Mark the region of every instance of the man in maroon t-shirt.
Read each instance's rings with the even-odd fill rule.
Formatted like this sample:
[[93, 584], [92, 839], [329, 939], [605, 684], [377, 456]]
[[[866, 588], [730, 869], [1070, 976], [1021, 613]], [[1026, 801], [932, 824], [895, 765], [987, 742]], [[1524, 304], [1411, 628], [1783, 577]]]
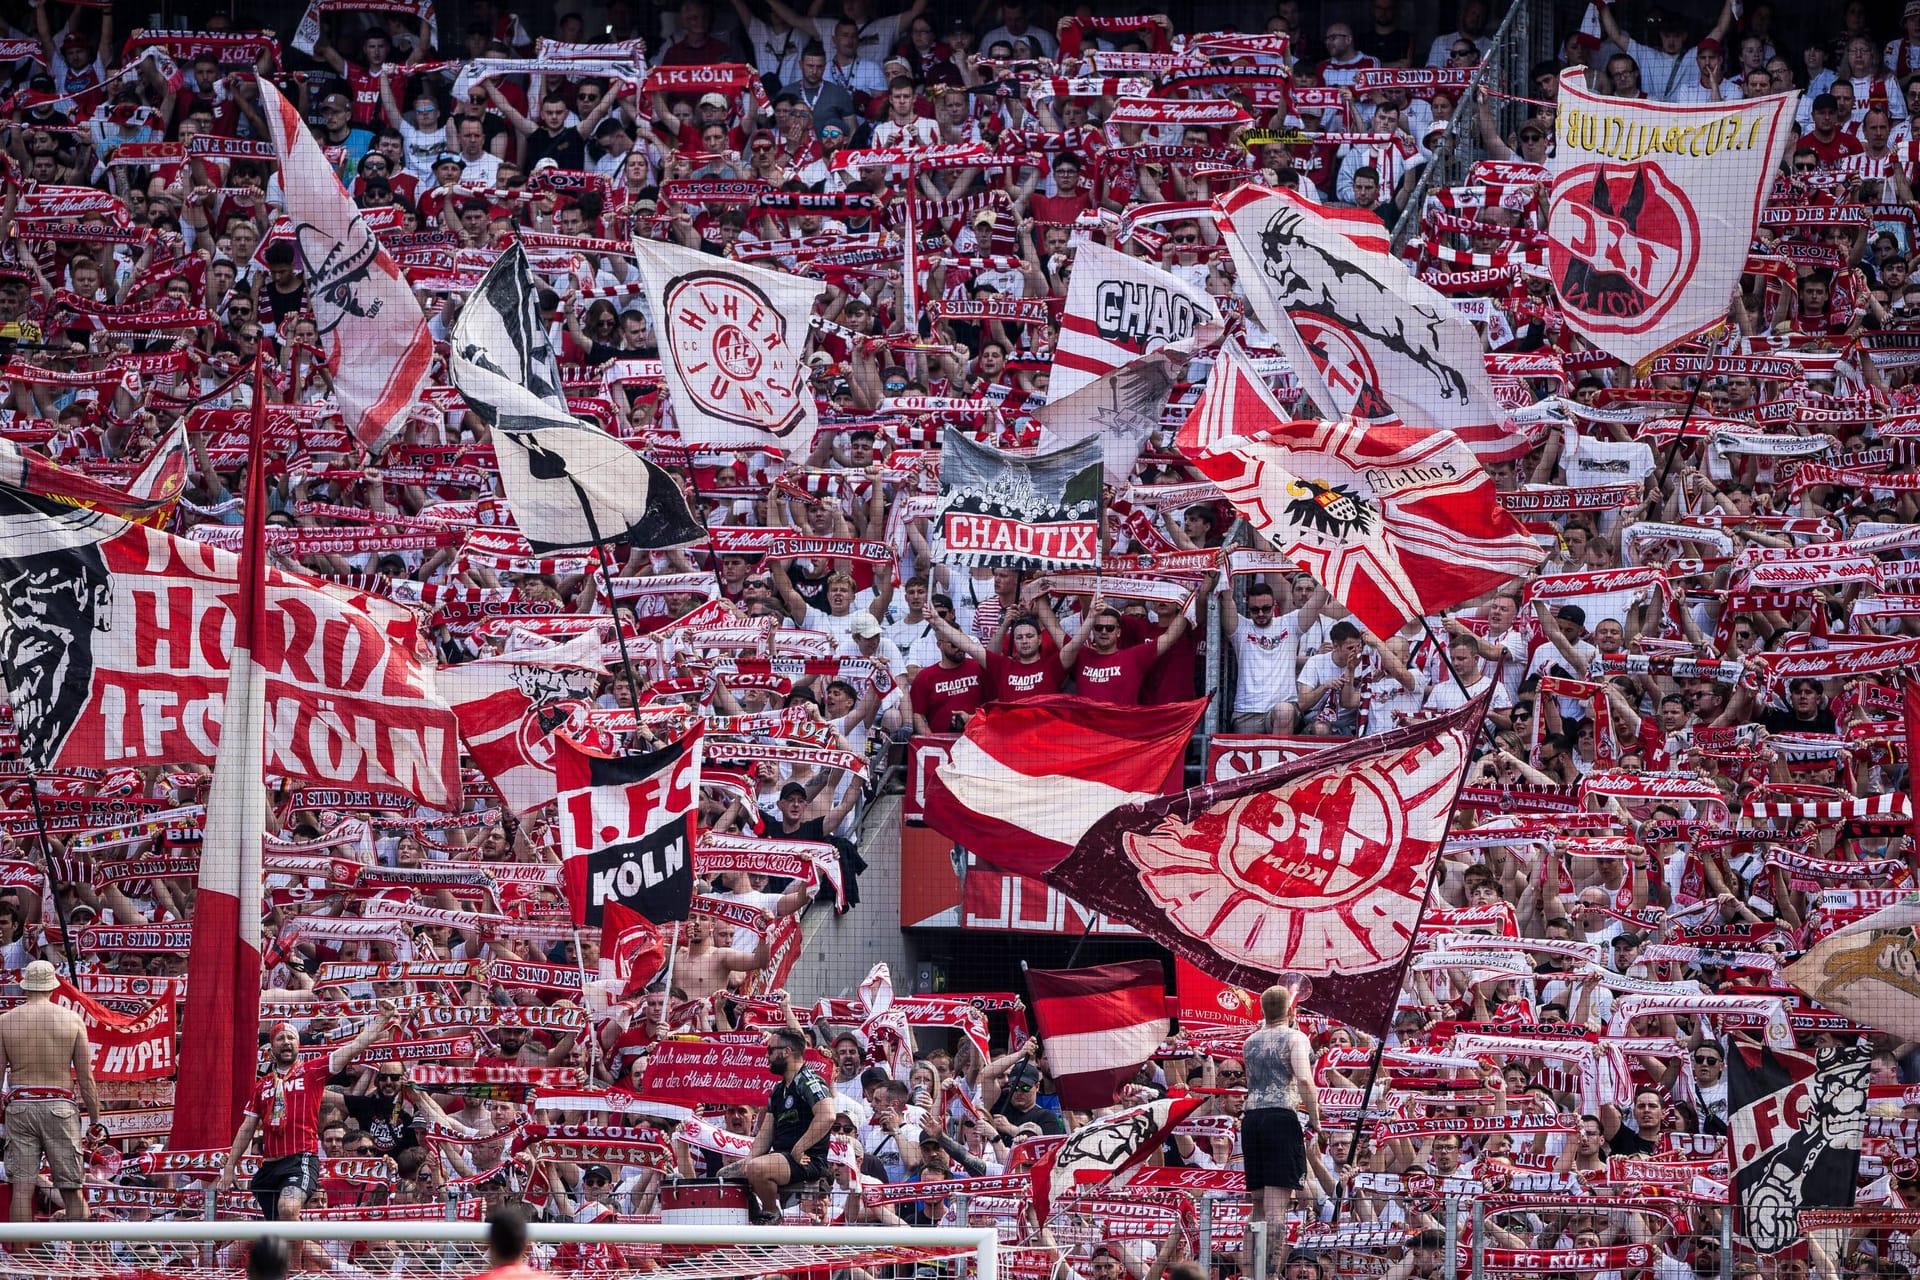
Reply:
[[956, 630], [949, 621], [937, 617], [930, 619], [942, 644], [950, 640], [986, 670], [986, 702], [1013, 702], [1064, 691], [1064, 675], [1056, 654], [1048, 652], [1042, 625], [1031, 614], [1020, 614], [1007, 623], [1005, 631], [1011, 654], [989, 649], [976, 638]]
[[269, 1070], [256, 1081], [242, 1121], [215, 1187], [220, 1193], [232, 1188], [240, 1161], [258, 1131], [263, 1134], [262, 1151], [264, 1162], [249, 1186], [268, 1219], [296, 1220], [320, 1181], [318, 1119], [329, 1077], [344, 1070], [353, 1059], [400, 1020], [390, 1001], [381, 1001], [381, 1012], [352, 1040], [302, 1062], [299, 1033], [290, 1021], [276, 1023], [269, 1040]]
[[985, 701], [986, 673], [979, 662], [968, 656], [964, 648], [946, 634], [936, 634], [939, 662], [919, 671], [912, 683], [910, 696], [916, 734], [942, 734], [963, 732], [968, 717]]
[[1138, 705], [1142, 686], [1149, 668], [1186, 632], [1187, 619], [1181, 612], [1152, 643], [1142, 643], [1122, 648], [1120, 644], [1122, 620], [1120, 611], [1104, 603], [1102, 598], [1095, 596], [1084, 623], [1063, 648], [1060, 656], [1062, 667], [1074, 677], [1076, 694], [1091, 700], [1122, 705]]

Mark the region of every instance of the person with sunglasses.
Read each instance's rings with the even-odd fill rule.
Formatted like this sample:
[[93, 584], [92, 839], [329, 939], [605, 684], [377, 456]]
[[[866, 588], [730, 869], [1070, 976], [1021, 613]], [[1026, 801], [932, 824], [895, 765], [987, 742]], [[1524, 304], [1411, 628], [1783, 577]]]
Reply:
[[388, 1060], [365, 1072], [344, 1100], [347, 1112], [366, 1135], [363, 1142], [369, 1154], [395, 1155], [421, 1144], [419, 1133], [429, 1123], [461, 1129], [430, 1096], [407, 1083], [405, 1064]]

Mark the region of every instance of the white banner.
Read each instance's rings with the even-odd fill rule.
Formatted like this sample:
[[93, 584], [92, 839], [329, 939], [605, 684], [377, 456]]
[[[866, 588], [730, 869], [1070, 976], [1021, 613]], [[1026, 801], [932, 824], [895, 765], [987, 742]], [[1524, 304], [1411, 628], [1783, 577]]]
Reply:
[[1726, 320], [1728, 299], [1742, 271], [1780, 152], [1791, 138], [1797, 93], [1715, 104], [1681, 105], [1598, 96], [1586, 86], [1584, 68], [1572, 68], [1561, 76], [1548, 224], [1548, 269], [1563, 312], [1573, 330], [1623, 362], [1635, 364]]
[[673, 243], [635, 239], [636, 259], [645, 282], [648, 305], [660, 334], [660, 353], [675, 420], [683, 441], [694, 447], [770, 446], [784, 450], [790, 459], [805, 459], [817, 428], [817, 409], [802, 358], [814, 302], [822, 290], [818, 282], [722, 259]]

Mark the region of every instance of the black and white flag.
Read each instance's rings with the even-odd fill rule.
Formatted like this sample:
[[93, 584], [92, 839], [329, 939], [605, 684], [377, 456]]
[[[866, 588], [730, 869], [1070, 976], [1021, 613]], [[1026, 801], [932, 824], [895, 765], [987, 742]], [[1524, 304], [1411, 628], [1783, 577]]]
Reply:
[[1089, 438], [1050, 453], [1021, 457], [974, 442], [966, 432], [950, 427], [945, 431], [941, 455], [941, 491], [937, 512], [937, 557], [947, 563], [1032, 570], [1098, 566], [1104, 448], [1099, 438]]
[[574, 416], [567, 408], [555, 353], [538, 310], [537, 292], [523, 247], [515, 243], [497, 259], [463, 307], [450, 335], [452, 381], [468, 404], [491, 428], [507, 500], [518, 526], [536, 554], [620, 542], [637, 549], [677, 548], [704, 537], [677, 484], [667, 473], [595, 425]]
[[1730, 1157], [1741, 1228], [1757, 1251], [1772, 1254], [1802, 1239], [1797, 1217], [1799, 1209], [1811, 1207], [1845, 1208], [1854, 1206], [1856, 1179], [1866, 1123], [1871, 1053], [1857, 1048], [1824, 1051], [1815, 1063], [1800, 1052], [1736, 1045], [1727, 1055]]
[[1053, 397], [1035, 415], [1043, 427], [1042, 447], [1072, 444], [1096, 438], [1102, 445], [1105, 482], [1117, 488], [1125, 487], [1147, 441], [1161, 425], [1162, 412], [1171, 397], [1177, 377], [1175, 361], [1166, 354], [1157, 351], [1099, 375], [1065, 396]]
[[704, 731], [697, 726], [685, 736], [652, 751], [608, 758], [588, 750], [562, 732], [553, 736], [564, 875], [574, 923], [578, 926], [600, 926], [606, 906], [616, 902], [658, 924], [688, 918], [694, 891], [693, 844]]

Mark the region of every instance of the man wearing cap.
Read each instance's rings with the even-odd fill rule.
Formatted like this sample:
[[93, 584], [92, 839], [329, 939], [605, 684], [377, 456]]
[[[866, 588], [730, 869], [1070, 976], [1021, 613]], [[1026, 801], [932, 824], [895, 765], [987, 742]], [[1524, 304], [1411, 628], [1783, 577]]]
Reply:
[[5, 1159], [10, 1189], [10, 1219], [14, 1222], [31, 1222], [39, 1167], [44, 1154], [54, 1188], [61, 1193], [69, 1221], [89, 1217], [81, 1189], [84, 1173], [75, 1089], [98, 1133], [102, 1115], [90, 1064], [91, 1052], [85, 1023], [77, 1013], [51, 1002], [50, 995], [61, 984], [53, 964], [37, 959], [26, 966], [19, 981], [26, 998], [21, 1005], [0, 1015], [0, 1069], [6, 1076], [5, 1114], [6, 1130]]
[[28, 0], [35, 13], [36, 31], [58, 93], [70, 94], [101, 85], [108, 75], [104, 50], [112, 46], [113, 21], [111, 10], [100, 11], [100, 34], [98, 39], [80, 28], [78, 6], [57, 41], [52, 30], [45, 0]]
[[[1014, 1063], [1005, 1076], [1005, 1094], [991, 1105], [989, 1114], [996, 1130], [1011, 1140], [1016, 1129], [1023, 1125], [1036, 1125], [1043, 1134], [1054, 1135], [1066, 1133], [1064, 1121], [1058, 1113], [1039, 1105], [1038, 1100], [1041, 1073], [1030, 1052], [1027, 1057]], [[1037, 1050], [1038, 1040], [1029, 1040], [1028, 1044]]]
[[779, 1221], [781, 1208], [781, 1188], [797, 1182], [816, 1181], [828, 1176], [827, 1163], [835, 1114], [834, 1094], [805, 1063], [806, 1036], [784, 1025], [767, 1032], [767, 1067], [777, 1078], [759, 1123], [750, 1156], [722, 1168], [721, 1177], [747, 1179], [759, 1206], [751, 1218], [756, 1225]]
[[344, 1070], [353, 1059], [400, 1020], [390, 1001], [382, 1000], [379, 1013], [352, 1039], [327, 1054], [300, 1061], [300, 1034], [290, 1021], [276, 1023], [269, 1037], [269, 1069], [257, 1080], [216, 1185], [216, 1191], [230, 1191], [236, 1180], [239, 1162], [251, 1145], [256, 1132], [261, 1133], [263, 1162], [250, 1187], [266, 1218], [297, 1221], [306, 1201], [319, 1186], [317, 1123], [328, 1078]]
[[1726, 100], [1727, 95], [1723, 87], [1725, 56], [1720, 41], [1710, 37], [1701, 41], [1695, 48], [1695, 63], [1697, 67], [1697, 76], [1679, 87], [1675, 92], [1672, 100], [1677, 104], [1711, 104]]
[[1103, 1242], [1093, 1245], [1089, 1259], [1089, 1272], [1094, 1280], [1122, 1280], [1127, 1275], [1118, 1245]]

